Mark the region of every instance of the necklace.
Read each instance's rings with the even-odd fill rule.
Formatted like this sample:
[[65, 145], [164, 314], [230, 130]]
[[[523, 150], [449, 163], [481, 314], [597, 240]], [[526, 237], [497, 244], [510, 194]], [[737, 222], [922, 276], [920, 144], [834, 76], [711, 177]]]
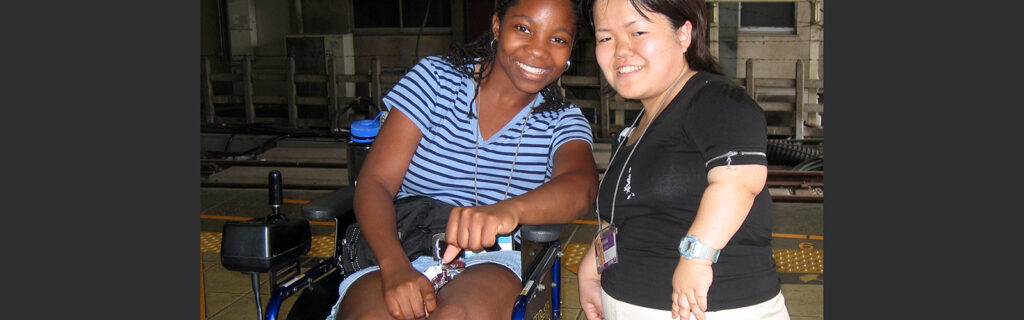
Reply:
[[[516, 147], [510, 169], [508, 181], [507, 181], [505, 193], [502, 200], [507, 199], [519, 151], [527, 126], [528, 119], [532, 113], [537, 101], [536, 96], [529, 107], [529, 110], [523, 120], [523, 124], [519, 138]], [[474, 190], [474, 205], [479, 207], [478, 196], [478, 188], [477, 184], [478, 168], [478, 164], [479, 142], [478, 138], [482, 140], [482, 130], [480, 126], [480, 119], [478, 115], [477, 120], [476, 132], [474, 139]], [[479, 114], [479, 99], [477, 105], [478, 107], [477, 114]], [[479, 97], [479, 85], [476, 90]]]
[[[647, 132], [651, 124], [654, 120], [653, 117], [659, 114], [661, 110], [665, 105], [670, 95], [667, 93], [672, 91], [679, 82], [688, 74], [690, 70], [685, 70], [673, 83], [669, 88], [652, 117], [645, 125], [644, 130], [633, 144], [629, 154], [624, 161], [621, 169], [616, 181], [615, 187], [613, 190], [613, 197], [611, 207], [610, 219], [609, 224], [613, 223], [614, 219], [615, 205], [618, 193], [618, 188], [623, 174], [634, 152]], [[609, 167], [611, 167], [611, 162], [615, 160], [618, 153], [624, 145], [629, 140], [628, 136], [619, 142], [620, 143], [609, 162]], [[643, 109], [638, 115], [631, 126], [635, 127], [640, 119], [644, 114], [647, 109]], [[600, 197], [595, 198], [595, 208], [599, 210], [599, 201]], [[604, 181], [608, 174], [605, 174], [599, 183], [599, 191]], [[600, 227], [600, 216], [598, 213], [598, 224]]]

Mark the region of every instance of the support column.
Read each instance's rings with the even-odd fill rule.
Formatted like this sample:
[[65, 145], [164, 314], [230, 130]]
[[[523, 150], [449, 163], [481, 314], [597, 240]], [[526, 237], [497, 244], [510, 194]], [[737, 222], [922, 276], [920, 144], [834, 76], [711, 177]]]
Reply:
[[463, 43], [467, 42], [466, 35], [465, 17], [466, 5], [465, 0], [452, 0], [450, 4], [451, 29], [452, 43]]
[[330, 128], [331, 132], [340, 133], [341, 127], [341, 120], [339, 95], [337, 70], [336, 61], [333, 56], [328, 55], [328, 84], [329, 104], [328, 104]]
[[811, 2], [811, 21], [809, 31], [809, 46], [808, 58], [809, 58], [807, 79], [812, 80], [820, 80], [820, 68], [822, 54], [823, 42], [823, 24], [822, 20], [823, 12], [823, 2], [820, 0], [815, 0]]
[[382, 90], [381, 75], [382, 72], [380, 58], [379, 56], [373, 56], [371, 62], [370, 78], [371, 80], [370, 86], [372, 94], [373, 102], [377, 107], [380, 112], [388, 109], [382, 103], [383, 94]]
[[293, 128], [298, 128], [297, 94], [295, 77], [296, 73], [295, 58], [290, 56], [288, 59], [288, 72], [286, 76], [286, 85], [287, 95], [288, 111], [289, 125]]
[[304, 30], [303, 11], [302, 0], [294, 0], [293, 7], [294, 7], [295, 15], [294, 15], [296, 26], [296, 30], [298, 34], [303, 34]]
[[805, 138], [805, 123], [805, 93], [805, 70], [803, 60], [796, 60], [795, 81], [795, 99], [793, 117], [794, 115], [794, 138], [799, 140]]
[[208, 124], [214, 124], [216, 116], [215, 109], [213, 102], [213, 98], [212, 74], [210, 60], [204, 57], [202, 60], [202, 79], [203, 83], [202, 92], [203, 102], [205, 106], [205, 115], [206, 117], [204, 122]]
[[709, 34], [709, 47], [711, 55], [717, 59], [719, 59], [720, 64], [722, 64], [719, 58], [719, 33], [718, 14], [719, 2], [712, 2], [707, 4], [709, 12], [708, 30]]
[[717, 50], [716, 57], [725, 76], [729, 78], [737, 78], [739, 77], [740, 61], [737, 56], [738, 48], [738, 26], [739, 28], [738, 12], [739, 6], [737, 2], [714, 2], [718, 16], [714, 18], [717, 26], [717, 44], [712, 46], [713, 50]]
[[229, 27], [230, 51], [234, 56], [251, 56], [254, 52], [254, 47], [258, 45], [258, 40], [255, 25], [255, 0], [227, 0], [227, 11]]
[[243, 59], [243, 75], [242, 79], [244, 108], [245, 112], [246, 124], [251, 124], [255, 123], [254, 94], [252, 75], [252, 56], [245, 56]]
[[[610, 129], [610, 95], [602, 92], [600, 94], [599, 120], [600, 126], [599, 133], [601, 138], [615, 137], [614, 136]], [[598, 70], [599, 85], [599, 89], [605, 88], [610, 85], [604, 77], [604, 74]]]
[[[809, 47], [806, 78], [812, 80], [822, 80], [822, 70], [819, 68], [822, 66], [823, 34], [823, 0], [813, 0], [811, 3], [811, 18], [809, 32]], [[822, 118], [820, 113], [816, 112], [808, 112], [806, 122], [809, 127], [822, 127]], [[806, 101], [813, 103], [819, 103], [818, 98], [817, 91], [808, 90]]]

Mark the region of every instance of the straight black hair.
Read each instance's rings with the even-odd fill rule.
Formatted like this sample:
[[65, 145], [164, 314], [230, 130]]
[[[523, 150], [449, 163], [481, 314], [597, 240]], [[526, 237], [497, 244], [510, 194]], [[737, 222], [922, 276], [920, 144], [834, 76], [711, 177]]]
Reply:
[[[685, 55], [686, 60], [692, 69], [722, 75], [719, 65], [710, 52], [707, 26], [708, 14], [705, 0], [629, 0], [630, 4], [644, 17], [650, 20], [642, 11], [647, 11], [664, 15], [672, 25], [674, 30], [684, 25], [686, 21], [690, 21], [692, 26], [691, 43]], [[593, 1], [591, 7], [597, 2]]]

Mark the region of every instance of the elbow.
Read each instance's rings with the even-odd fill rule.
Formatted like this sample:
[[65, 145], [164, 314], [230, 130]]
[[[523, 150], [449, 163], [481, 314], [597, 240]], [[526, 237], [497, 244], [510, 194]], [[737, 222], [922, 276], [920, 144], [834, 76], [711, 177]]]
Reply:
[[586, 194], [587, 196], [586, 201], [587, 205], [587, 209], [589, 209], [590, 205], [594, 203], [598, 194], [598, 190], [599, 182], [596, 175], [593, 175], [587, 185], [587, 190]]
[[592, 206], [595, 202], [598, 192], [598, 186], [599, 182], [596, 173], [592, 175], [584, 175], [581, 179], [583, 182], [581, 188], [579, 201], [574, 211], [577, 217], [583, 216], [591, 210], [592, 210]]
[[552, 191], [559, 193], [559, 197], [551, 198], [561, 202], [559, 206], [561, 211], [570, 214], [564, 218], [576, 219], [586, 214], [591, 210], [598, 193], [598, 181], [596, 172], [589, 172], [592, 174], [587, 174], [587, 172], [582, 171], [569, 173], [559, 178], [562, 182], [561, 187]]

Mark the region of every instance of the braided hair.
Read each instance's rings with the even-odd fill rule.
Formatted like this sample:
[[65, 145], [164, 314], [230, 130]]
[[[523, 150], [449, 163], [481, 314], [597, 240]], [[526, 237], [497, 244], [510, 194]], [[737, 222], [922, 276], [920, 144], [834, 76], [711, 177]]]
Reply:
[[[488, 31], [473, 41], [463, 45], [453, 44], [442, 57], [447, 62], [453, 65], [458, 72], [475, 80], [474, 96], [471, 101], [475, 100], [479, 90], [479, 86], [483, 79], [488, 78], [493, 70], [492, 66], [496, 53], [496, 48], [492, 46], [492, 41], [496, 41], [492, 31]], [[571, 106], [563, 94], [561, 89], [556, 80], [540, 91], [544, 101], [532, 111], [539, 112], [559, 110]], [[571, 0], [574, 16], [576, 20], [575, 26], [577, 31], [573, 36], [573, 44], [580, 31], [583, 19], [582, 8], [578, 0]], [[494, 11], [501, 21], [510, 7], [518, 4], [520, 0], [499, 0]], [[475, 63], [481, 65], [478, 72], [474, 67]], [[472, 107], [467, 113], [472, 116]]]

